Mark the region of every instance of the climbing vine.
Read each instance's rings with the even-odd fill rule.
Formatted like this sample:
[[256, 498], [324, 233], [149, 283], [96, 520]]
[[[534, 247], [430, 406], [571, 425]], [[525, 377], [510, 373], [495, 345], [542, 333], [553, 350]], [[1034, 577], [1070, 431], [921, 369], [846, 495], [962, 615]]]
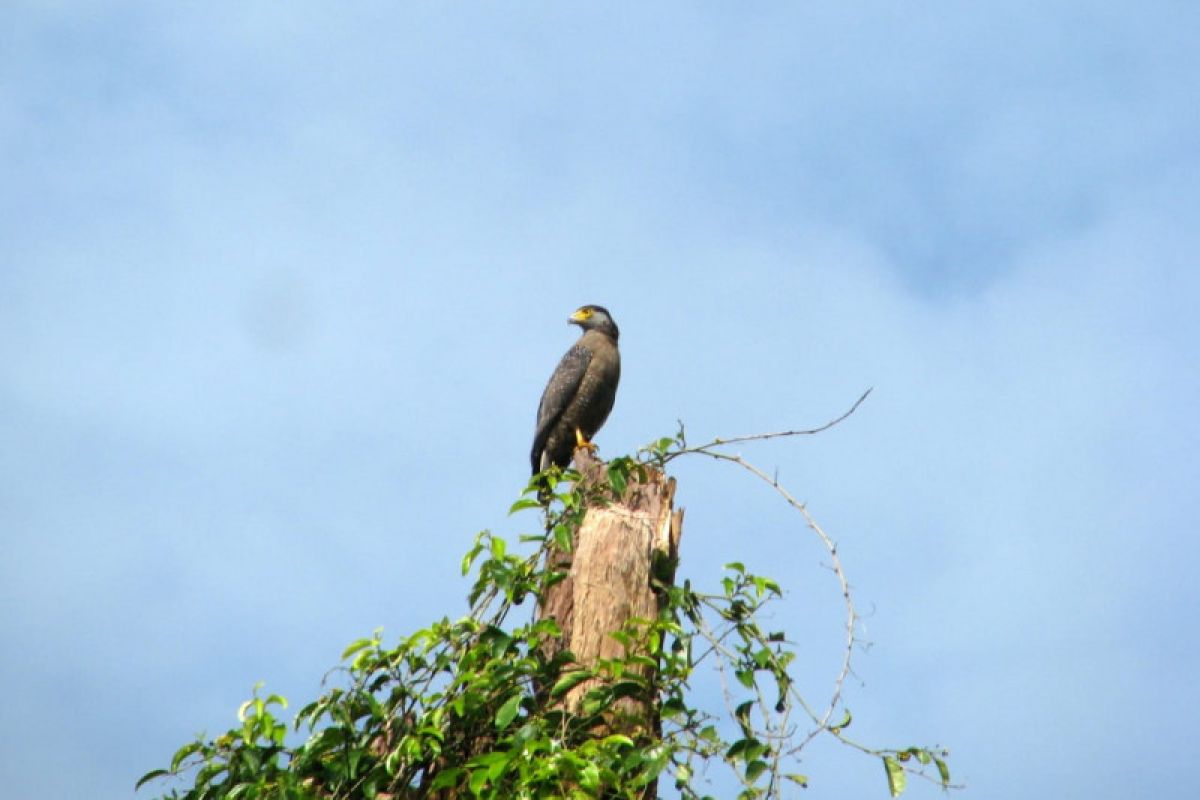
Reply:
[[[238, 711], [237, 725], [215, 738], [201, 736], [179, 748], [166, 767], [149, 772], [137, 783], [163, 791], [158, 797], [189, 800], [303, 798], [394, 800], [401, 798], [641, 798], [667, 784], [683, 799], [710, 797], [713, 764], [727, 767], [740, 800], [779, 797], [810, 782], [800, 767], [801, 752], [816, 736], [830, 736], [883, 762], [887, 791], [898, 797], [912, 775], [951, 787], [946, 751], [936, 747], [872, 748], [847, 737], [852, 720], [840, 693], [854, 649], [857, 619], [845, 574], [831, 540], [778, 483], [721, 446], [736, 439], [689, 447], [682, 430], [630, 456], [609, 461], [605, 480], [585, 487], [577, 473], [552, 469], [532, 481], [510, 512], [538, 514], [539, 526], [515, 545], [489, 531], [480, 532], [461, 563], [464, 576], [473, 576], [468, 593], [471, 612], [458, 620], [444, 617], [397, 640], [386, 641], [381, 631], [349, 644], [319, 697], [286, 718], [287, 700], [256, 689]], [[615, 500], [646, 471], [690, 453], [736, 463], [773, 485], [827, 544], [848, 608], [846, 656], [829, 702], [813, 705], [801, 694], [789, 670], [798, 654], [785, 632], [763, 627], [763, 609], [784, 599], [779, 583], [732, 562], [709, 590], [696, 589], [690, 580], [661, 584], [662, 611], [655, 619], [637, 619], [613, 634], [624, 654], [587, 666], [574, 662], [572, 653], [545, 646], [561, 633], [552, 619], [520, 621], [517, 609], [564, 578], [548, 554], [571, 547], [572, 535], [590, 506]], [[611, 712], [621, 698], [635, 698], [658, 710], [657, 726], [614, 730]], [[711, 668], [728, 677], [720, 704], [696, 697], [691, 688], [696, 671]], [[579, 707], [569, 712], [556, 700], [585, 681], [591, 685]]]

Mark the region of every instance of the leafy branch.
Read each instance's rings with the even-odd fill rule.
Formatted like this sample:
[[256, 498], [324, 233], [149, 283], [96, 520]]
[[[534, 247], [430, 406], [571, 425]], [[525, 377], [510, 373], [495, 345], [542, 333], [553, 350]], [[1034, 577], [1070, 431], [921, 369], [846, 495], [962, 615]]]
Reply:
[[[707, 764], [726, 763], [739, 785], [739, 800], [782, 797], [783, 786], [806, 786], [809, 779], [797, 769], [802, 749], [822, 732], [884, 762], [890, 794], [898, 796], [911, 773], [951, 787], [944, 751], [928, 748], [876, 749], [846, 738], [852, 716], [843, 709], [842, 688], [850, 673], [858, 623], [849, 583], [835, 544], [794, 496], [760, 469], [725, 448], [734, 443], [820, 432], [850, 416], [866, 398], [865, 393], [847, 413], [821, 428], [723, 439], [688, 448], [682, 432], [607, 464], [601, 481], [582, 480], [579, 473], [554, 468], [534, 478], [510, 512], [539, 511], [539, 531], [520, 537], [523, 549], [486, 530], [479, 533], [461, 563], [464, 576], [475, 573], [468, 595], [470, 614], [457, 620], [444, 617], [386, 646], [380, 632], [348, 645], [320, 696], [297, 711], [290, 725], [279, 718], [288, 705], [282, 696], [254, 694], [239, 710], [238, 725], [213, 740], [201, 735], [177, 750], [167, 767], [145, 774], [137, 786], [173, 778], [177, 785], [159, 797], [192, 800], [224, 798], [301, 798], [387, 800], [406, 798], [643, 798], [667, 774], [681, 797], [700, 800]], [[620, 502], [628, 487], [677, 457], [692, 454], [734, 463], [770, 485], [805, 521], [825, 547], [845, 601], [846, 648], [830, 699], [818, 708], [805, 701], [789, 671], [797, 656], [785, 633], [761, 628], [762, 609], [784, 597], [779, 583], [732, 562], [713, 590], [698, 592], [689, 581], [658, 586], [664, 600], [657, 618], [633, 620], [608, 636], [620, 645], [621, 655], [580, 664], [571, 652], [551, 646], [563, 634], [553, 619], [513, 621], [513, 610], [531, 597], [538, 603], [565, 577], [562, 559], [588, 509]], [[698, 669], [712, 667], [722, 677], [724, 711], [707, 708], [690, 688]], [[626, 729], [611, 724], [626, 698], [636, 698], [657, 711], [657, 724]], [[588, 689], [576, 708], [558, 702], [578, 687]], [[791, 719], [797, 707], [811, 720], [803, 732]]]

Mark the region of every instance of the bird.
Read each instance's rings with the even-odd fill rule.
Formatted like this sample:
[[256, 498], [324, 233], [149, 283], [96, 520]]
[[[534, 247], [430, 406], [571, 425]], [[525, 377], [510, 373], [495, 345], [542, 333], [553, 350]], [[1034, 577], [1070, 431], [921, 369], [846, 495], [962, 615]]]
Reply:
[[606, 421], [613, 407], [620, 376], [619, 331], [608, 310], [599, 305], [583, 305], [566, 320], [580, 327], [583, 333], [573, 346], [565, 353], [548, 382], [539, 403], [531, 455], [532, 473], [536, 475], [553, 465], [567, 467], [577, 447], [596, 449], [590, 440]]

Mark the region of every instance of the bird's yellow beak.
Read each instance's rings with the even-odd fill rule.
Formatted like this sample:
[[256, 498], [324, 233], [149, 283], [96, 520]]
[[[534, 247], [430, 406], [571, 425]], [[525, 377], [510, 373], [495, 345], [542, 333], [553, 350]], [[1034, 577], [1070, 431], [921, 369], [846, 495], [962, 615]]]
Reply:
[[574, 323], [580, 323], [585, 321], [592, 316], [592, 311], [585, 309], [579, 309], [572, 314], [567, 320], [569, 324]]

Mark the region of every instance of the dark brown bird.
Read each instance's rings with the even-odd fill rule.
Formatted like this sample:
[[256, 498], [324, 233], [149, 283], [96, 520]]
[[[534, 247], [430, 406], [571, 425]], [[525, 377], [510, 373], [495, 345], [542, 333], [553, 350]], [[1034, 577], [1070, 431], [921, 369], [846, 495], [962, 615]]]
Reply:
[[577, 310], [567, 321], [583, 328], [583, 335], [563, 356], [546, 387], [540, 401], [531, 455], [531, 467], [534, 474], [543, 471], [552, 464], [565, 467], [569, 464], [577, 447], [594, 448], [590, 440], [604, 423], [613, 406], [620, 375], [620, 358], [617, 344], [619, 332], [607, 309], [594, 305], [585, 305]]

